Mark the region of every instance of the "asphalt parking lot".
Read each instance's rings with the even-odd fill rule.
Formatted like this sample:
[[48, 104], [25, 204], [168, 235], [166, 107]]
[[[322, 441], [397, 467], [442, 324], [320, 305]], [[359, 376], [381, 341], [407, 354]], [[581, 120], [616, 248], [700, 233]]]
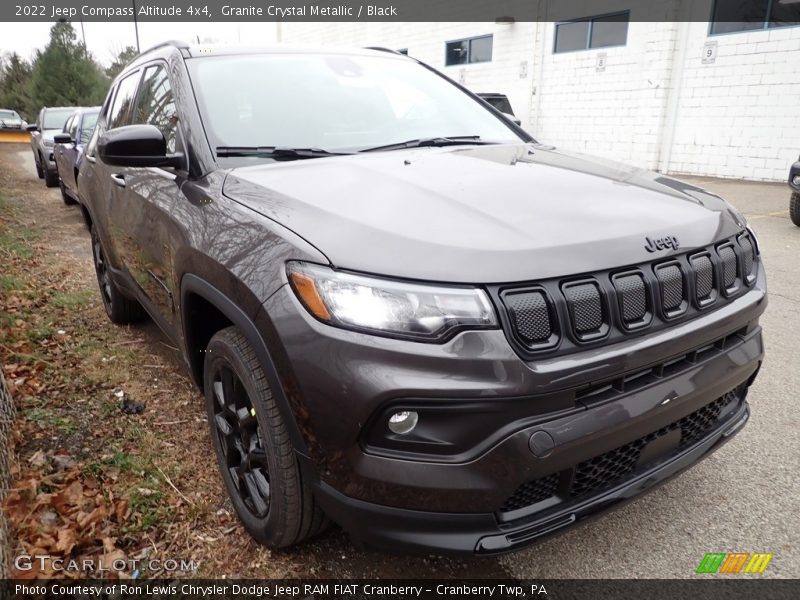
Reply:
[[784, 185], [682, 177], [729, 200], [744, 213], [757, 234], [768, 279], [769, 305], [762, 321], [766, 350], [765, 363], [748, 397], [753, 412], [749, 424], [732, 441], [706, 460], [654, 492], [583, 527], [516, 554], [500, 558], [505, 569], [515, 577], [658, 578], [691, 577], [706, 552], [767, 552], [775, 555], [763, 576], [800, 578], [800, 553], [796, 544], [800, 538], [800, 485], [797, 473], [800, 466], [800, 419], [796, 403], [800, 398], [799, 345], [800, 339], [800, 271], [796, 267], [800, 250], [800, 230], [788, 218], [789, 187]]

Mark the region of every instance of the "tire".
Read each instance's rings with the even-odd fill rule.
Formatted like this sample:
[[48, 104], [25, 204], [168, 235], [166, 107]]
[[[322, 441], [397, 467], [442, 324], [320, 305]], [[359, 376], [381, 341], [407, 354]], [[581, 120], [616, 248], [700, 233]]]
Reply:
[[54, 173], [45, 166], [43, 166], [45, 185], [50, 188], [58, 186], [60, 180], [57, 172]]
[[91, 236], [94, 264], [100, 293], [106, 313], [111, 321], [116, 324], [129, 324], [141, 320], [145, 315], [145, 311], [137, 301], [128, 297], [121, 292], [111, 277], [104, 251], [95, 227], [91, 226]]
[[800, 227], [800, 192], [793, 192], [790, 201], [790, 216], [791, 220], [796, 226]]
[[223, 481], [239, 518], [247, 531], [259, 543], [275, 549], [293, 546], [323, 531], [329, 523], [314, 499], [309, 485], [304, 479], [285, 425], [261, 365], [254, 351], [238, 328], [229, 327], [214, 334], [206, 350], [204, 368], [204, 386], [211, 436]]
[[43, 168], [41, 162], [39, 158], [40, 155], [38, 153], [34, 153], [34, 158], [37, 175], [39, 179], [43, 179], [44, 177], [44, 173]]
[[73, 205], [77, 203], [72, 197], [68, 195], [65, 185], [63, 181], [59, 179], [59, 183], [62, 199], [65, 205]]

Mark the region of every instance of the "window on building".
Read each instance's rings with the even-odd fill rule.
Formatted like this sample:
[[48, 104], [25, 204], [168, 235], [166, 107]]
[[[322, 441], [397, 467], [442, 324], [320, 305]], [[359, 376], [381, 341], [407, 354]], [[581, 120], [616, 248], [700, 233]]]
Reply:
[[452, 41], [446, 43], [446, 66], [474, 63], [489, 62], [492, 60], [493, 39], [492, 35], [483, 36]]
[[792, 0], [715, 0], [710, 30], [710, 34], [720, 34], [794, 25], [800, 25], [800, 2]]
[[614, 46], [621, 46], [626, 44], [630, 12], [624, 12], [559, 23], [555, 27], [554, 53], [558, 53]]

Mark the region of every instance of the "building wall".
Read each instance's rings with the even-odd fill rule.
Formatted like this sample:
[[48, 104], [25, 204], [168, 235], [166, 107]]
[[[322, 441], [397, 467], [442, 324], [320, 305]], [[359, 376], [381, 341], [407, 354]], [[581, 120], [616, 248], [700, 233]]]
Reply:
[[[683, 63], [678, 111], [669, 161], [669, 170], [680, 173], [760, 180], [786, 181], [790, 164], [800, 155], [800, 27], [796, 27], [708, 36], [708, 23], [689, 23], [689, 50]], [[716, 60], [711, 64], [702, 64], [702, 47], [708, 41], [717, 42]]]
[[[502, 24], [490, 23], [346, 23], [338, 24], [284, 23], [281, 41], [310, 44], [407, 48], [409, 53], [477, 92], [498, 92], [507, 94], [524, 127], [540, 141], [570, 150], [592, 154], [664, 172], [783, 182], [800, 149], [800, 27], [708, 36], [711, 0], [683, 4], [695, 22], [673, 21], [665, 14], [665, 22], [630, 22], [626, 46], [553, 54], [555, 25], [551, 22]], [[494, 34], [493, 62], [445, 67], [445, 41], [490, 33]], [[702, 62], [707, 42], [717, 43], [714, 63]], [[626, 8], [624, 1], [608, 0], [615, 10]], [[598, 69], [598, 54], [605, 54], [605, 68]]]

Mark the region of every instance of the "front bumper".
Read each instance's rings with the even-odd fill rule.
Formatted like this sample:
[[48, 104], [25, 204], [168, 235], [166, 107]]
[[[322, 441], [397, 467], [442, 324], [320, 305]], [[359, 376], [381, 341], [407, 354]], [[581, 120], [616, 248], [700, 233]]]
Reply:
[[372, 504], [347, 497], [322, 483], [316, 492], [324, 511], [358, 541], [370, 547], [398, 552], [421, 553], [445, 553], [491, 555], [512, 551], [539, 541], [624, 504], [666, 482], [717, 450], [745, 425], [750, 415], [749, 404], [742, 400], [734, 413], [701, 441], [664, 461], [641, 472], [612, 488], [577, 502], [508, 523], [499, 522], [495, 513], [466, 514], [414, 511]]
[[[525, 362], [511, 348], [502, 330], [465, 332], [443, 345], [414, 343], [360, 334], [323, 325], [309, 316], [286, 285], [264, 304], [280, 346], [271, 347], [309, 452], [301, 457], [317, 481], [317, 494], [326, 512], [354, 536], [370, 545], [394, 549], [490, 553], [503, 552], [531, 542], [637, 494], [674, 475], [719, 446], [746, 420], [745, 393], [762, 363], [763, 347], [758, 319], [766, 306], [764, 270], [760, 268], [757, 282], [746, 293], [720, 308], [666, 330], [570, 355]], [[420, 424], [435, 413], [441, 450], [430, 444], [375, 443], [373, 433], [388, 412], [413, 405], [420, 410]], [[637, 448], [644, 457], [617, 478], [573, 492], [579, 468], [664, 429], [663, 440]], [[674, 431], [677, 424], [735, 389], [739, 396], [689, 445]], [[524, 487], [551, 477], [549, 495], [541, 498]]]

